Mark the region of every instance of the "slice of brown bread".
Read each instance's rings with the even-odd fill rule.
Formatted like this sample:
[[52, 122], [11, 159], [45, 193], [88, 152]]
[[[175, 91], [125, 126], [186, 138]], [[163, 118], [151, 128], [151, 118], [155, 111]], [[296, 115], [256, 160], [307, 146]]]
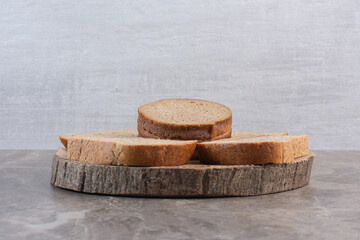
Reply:
[[[225, 138], [229, 138], [231, 135], [233, 139], [234, 137], [238, 138], [250, 138], [264, 136], [284, 136], [289, 134], [285, 131], [281, 132], [240, 132], [234, 131], [228, 135], [230, 136]], [[191, 158], [192, 160], [199, 159], [199, 157], [198, 151], [196, 148]], [[221, 137], [219, 138], [218, 139], [216, 138], [212, 140], [219, 140], [224, 138], [226, 137]], [[197, 142], [200, 143], [201, 141]]]
[[308, 155], [309, 153], [309, 143], [308, 136], [306, 135], [300, 135], [298, 136], [289, 136], [290, 138], [290, 140], [293, 146], [294, 153], [294, 157], [296, 158]]
[[248, 138], [239, 137], [235, 137], [209, 142], [198, 143], [197, 148], [201, 163], [230, 165], [235, 164], [254, 164], [277, 163], [286, 163], [294, 161], [294, 159], [308, 154], [308, 136], [264, 136]]
[[[161, 138], [157, 136], [152, 134], [141, 128], [139, 130], [139, 135], [143, 136], [141, 137], [150, 138], [154, 138], [159, 139]], [[217, 136], [213, 139], [210, 140], [218, 140], [226, 138], [230, 138], [232, 133], [231, 129], [230, 131], [227, 132], [222, 135]], [[198, 140], [199, 142], [202, 140]]]
[[166, 139], [197, 140], [210, 140], [222, 137], [229, 137], [229, 133], [231, 133], [232, 117], [231, 110], [224, 105], [213, 102], [203, 100], [191, 99], [165, 99], [140, 106], [138, 110], [138, 129], [140, 137], [152, 137], [156, 136], [157, 138]]
[[67, 157], [72, 160], [94, 164], [115, 165], [140, 166], [176, 166], [184, 164], [188, 162], [195, 149], [197, 141], [182, 141], [170, 140], [154, 139], [138, 137], [137, 131], [125, 130], [118, 131], [86, 133], [70, 134], [65, 134], [60, 136], [61, 141], [67, 149]]

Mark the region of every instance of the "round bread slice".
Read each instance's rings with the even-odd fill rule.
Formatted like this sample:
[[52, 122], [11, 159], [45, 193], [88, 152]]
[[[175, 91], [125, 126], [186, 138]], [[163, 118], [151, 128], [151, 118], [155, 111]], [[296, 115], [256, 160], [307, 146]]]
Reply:
[[231, 137], [232, 115], [231, 109], [221, 104], [209, 101], [194, 99], [164, 99], [140, 106], [138, 110], [138, 132], [141, 137], [151, 137], [165, 139], [196, 140], [210, 140]]
[[186, 141], [168, 140], [144, 138], [138, 136], [137, 131], [127, 130], [121, 130], [117, 131], [70, 134], [65, 134], [60, 136], [61, 141], [67, 149], [67, 158], [73, 160], [87, 163], [109, 165], [144, 166], [144, 167], [161, 166], [178, 166], [187, 163], [190, 159], [196, 147], [197, 141]]

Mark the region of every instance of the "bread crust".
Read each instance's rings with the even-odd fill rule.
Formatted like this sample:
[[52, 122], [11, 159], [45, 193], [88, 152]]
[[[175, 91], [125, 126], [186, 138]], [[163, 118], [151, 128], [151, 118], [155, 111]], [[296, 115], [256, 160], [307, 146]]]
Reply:
[[[166, 122], [162, 122], [151, 118], [144, 113], [141, 109], [144, 105], [140, 106], [138, 109], [138, 128], [139, 136], [144, 137], [155, 136], [162, 139], [168, 139], [191, 140], [209, 140], [220, 139], [219, 137], [223, 135], [225, 137], [231, 135], [232, 117], [232, 113], [230, 109], [223, 105], [218, 104], [229, 110], [230, 115], [223, 119], [207, 124], [175, 124]], [[182, 99], [170, 99], [173, 100], [184, 100]], [[211, 101], [201, 100], [202, 101], [210, 102]], [[191, 100], [198, 100], [196, 99], [188, 99]]]
[[68, 138], [68, 134], [63, 134], [59, 136], [60, 141], [61, 141], [65, 148], [67, 148]]
[[114, 165], [139, 166], [149, 167], [158, 166], [178, 166], [187, 163], [190, 159], [196, 147], [197, 141], [184, 141], [183, 143], [169, 144], [156, 144], [148, 145], [119, 143], [119, 142], [85, 138], [80, 137], [76, 137], [76, 134], [70, 135], [65, 134], [60, 136], [60, 139], [66, 148], [67, 150], [67, 157], [72, 160], [93, 164]]
[[[161, 139], [160, 137], [150, 133], [145, 130], [141, 127], [138, 126], [138, 130], [139, 136], [146, 138], [150, 138]], [[212, 139], [198, 140], [198, 142], [207, 141], [218, 140], [228, 138], [232, 137], [231, 136], [232, 132], [231, 130], [229, 131], [224, 133], [224, 134], [217, 136], [216, 137]]]
[[[308, 137], [304, 135], [302, 136], [282, 136], [283, 141], [263, 141], [259, 140], [259, 142], [239, 142], [197, 143], [197, 150], [199, 154], [200, 162], [208, 164], [231, 165], [259, 164], [274, 163], [276, 164], [293, 162], [294, 159], [308, 154]], [[257, 139], [257, 137], [253, 137], [252, 139]]]
[[197, 145], [197, 149], [199, 153], [201, 163], [211, 164], [228, 165], [245, 165], [250, 164], [283, 163], [292, 162], [294, 158], [290, 142], [286, 143], [276, 142], [265, 142], [263, 143], [245, 143], [239, 144], [235, 143], [219, 144], [210, 145], [202, 144], [201, 143]]

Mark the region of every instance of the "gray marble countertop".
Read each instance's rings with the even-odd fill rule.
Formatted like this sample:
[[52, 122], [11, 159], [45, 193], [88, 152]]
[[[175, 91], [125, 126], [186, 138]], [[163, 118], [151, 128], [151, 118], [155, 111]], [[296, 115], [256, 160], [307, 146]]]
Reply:
[[55, 151], [27, 150], [2, 150], [0, 154], [0, 239], [360, 239], [360, 151], [316, 151], [310, 184], [299, 189], [282, 193], [251, 197], [187, 199], [134, 198], [84, 194], [53, 187], [49, 183], [51, 160]]

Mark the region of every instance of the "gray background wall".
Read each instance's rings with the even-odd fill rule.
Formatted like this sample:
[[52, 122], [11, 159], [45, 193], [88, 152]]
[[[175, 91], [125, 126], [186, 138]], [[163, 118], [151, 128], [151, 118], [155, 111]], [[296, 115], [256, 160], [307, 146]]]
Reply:
[[15, 0], [1, 2], [0, 12], [0, 149], [55, 148], [60, 145], [57, 136], [62, 133], [124, 129], [136, 129], [137, 107], [142, 104], [162, 98], [178, 97], [207, 99], [223, 103], [233, 110], [233, 130], [254, 131], [287, 131], [293, 134], [309, 134], [311, 149], [360, 149], [360, 2], [356, 0], [277, 1], [273, 0], [245, 1], [238, 0], [224, 1], [191, 0], [165, 1], [155, 0], [127, 1], [104, 0], [92, 1], [30, 1]]

